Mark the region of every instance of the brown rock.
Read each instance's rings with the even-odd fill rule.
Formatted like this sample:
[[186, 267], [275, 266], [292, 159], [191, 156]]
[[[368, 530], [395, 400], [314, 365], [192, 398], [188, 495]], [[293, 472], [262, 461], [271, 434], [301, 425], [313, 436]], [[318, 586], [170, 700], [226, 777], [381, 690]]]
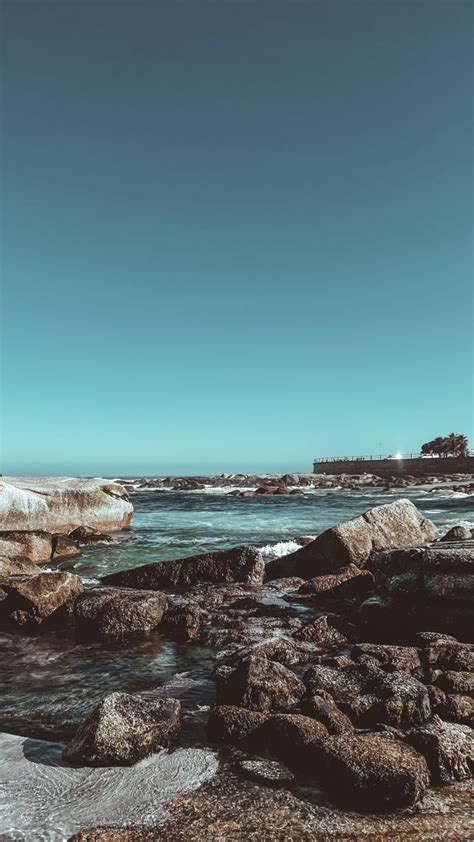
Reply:
[[33, 562], [37, 564], [44, 564], [50, 560], [52, 553], [53, 538], [50, 533], [42, 531], [4, 531], [0, 533], [0, 557], [5, 560], [18, 561], [26, 561]]
[[366, 643], [362, 643], [354, 646], [351, 651], [351, 656], [354, 661], [358, 663], [374, 664], [389, 671], [397, 671], [410, 673], [414, 670], [421, 670], [420, 652], [416, 648], [399, 646]]
[[347, 641], [344, 635], [339, 632], [334, 626], [329, 623], [327, 616], [321, 616], [310, 623], [303, 626], [292, 634], [296, 640], [317, 644], [323, 646], [343, 646]]
[[412, 748], [395, 739], [372, 735], [345, 734], [338, 736], [331, 736], [317, 746], [322, 767], [320, 771], [321, 780], [337, 800], [362, 812], [369, 811], [381, 812], [414, 805], [422, 799], [429, 785], [429, 773], [425, 759]]
[[302, 698], [305, 692], [305, 686], [296, 675], [281, 664], [254, 656], [250, 656], [243, 659], [235, 668], [222, 666], [217, 668], [214, 675], [216, 683], [216, 696], [218, 705], [233, 705], [263, 712], [292, 710]]
[[328, 737], [327, 729], [322, 722], [300, 714], [279, 714], [270, 716], [260, 730], [259, 737], [261, 744], [272, 753], [294, 766], [303, 767], [310, 765], [314, 760], [314, 749], [317, 744]]
[[99, 587], [86, 590], [77, 600], [75, 606], [76, 627], [79, 635], [86, 638], [102, 640], [118, 640], [133, 636], [146, 634], [159, 625], [166, 610], [167, 600], [163, 593], [121, 588], [104, 588]]
[[440, 541], [445, 542], [459, 541], [470, 540], [472, 536], [471, 530], [461, 525], [457, 525], [448, 530], [448, 532], [440, 538]]
[[258, 745], [258, 731], [267, 718], [266, 714], [236, 706], [224, 705], [219, 705], [212, 710], [206, 726], [206, 731], [210, 741], [228, 743], [236, 745]]
[[474, 740], [471, 728], [467, 726], [445, 723], [436, 715], [432, 721], [408, 732], [405, 739], [411, 745], [426, 758], [433, 784], [445, 784], [455, 781], [470, 778], [474, 767]]
[[179, 560], [169, 560], [149, 564], [103, 577], [102, 583], [128, 587], [156, 589], [164, 587], [176, 587], [184, 589], [201, 582], [222, 583], [242, 582], [257, 585], [262, 583], [264, 565], [260, 552], [252, 547], [239, 547], [229, 550], [206, 553]]
[[356, 565], [352, 564], [335, 571], [333, 574], [328, 574], [316, 577], [304, 582], [298, 590], [298, 593], [304, 595], [318, 595], [330, 591], [343, 582], [360, 575], [362, 571]]
[[321, 695], [312, 695], [304, 704], [304, 712], [309, 716], [324, 724], [330, 734], [340, 734], [347, 731], [351, 732], [355, 730], [349, 717], [338, 708], [333, 699], [329, 694], [324, 693]]
[[307, 579], [333, 572], [342, 567], [352, 564], [362, 568], [373, 554], [381, 551], [425, 544], [436, 539], [438, 535], [436, 527], [422, 515], [410, 500], [398, 500], [392, 503], [375, 507], [358, 517], [335, 526], [318, 536], [315, 541], [287, 556], [272, 560], [266, 567], [266, 575], [268, 579], [297, 575]]
[[174, 747], [178, 739], [180, 728], [180, 702], [176, 699], [150, 700], [144, 699], [139, 696], [116, 692], [105, 696], [78, 730], [72, 741], [66, 748], [63, 754], [64, 759], [70, 762], [90, 766], [132, 765], [152, 753], [162, 748]]
[[22, 628], [26, 630], [40, 626], [47, 622], [64, 622], [73, 609], [74, 602], [83, 589], [81, 578], [71, 573], [61, 572], [46, 572], [33, 576], [17, 576], [3, 579], [1, 583], [0, 612], [0, 625]]
[[76, 542], [65, 536], [59, 535], [61, 536], [55, 536], [53, 540], [53, 561], [59, 561], [68, 558], [80, 556], [81, 552]]
[[200, 632], [203, 621], [208, 615], [201, 609], [197, 603], [187, 602], [186, 603], [175, 605], [169, 608], [164, 617], [162, 627], [165, 633], [180, 641], [187, 642], [196, 639]]

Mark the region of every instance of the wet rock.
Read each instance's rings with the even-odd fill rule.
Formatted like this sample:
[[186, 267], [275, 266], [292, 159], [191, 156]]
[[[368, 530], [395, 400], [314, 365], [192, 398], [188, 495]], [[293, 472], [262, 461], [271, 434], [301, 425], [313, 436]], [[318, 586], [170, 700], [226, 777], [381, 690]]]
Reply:
[[[43, 531], [2, 531], [0, 534], [0, 556], [3, 560], [33, 562], [37, 564], [43, 564], [50, 560], [53, 548], [53, 537], [50, 533]], [[28, 520], [26, 520], [22, 527], [28, 524]], [[1, 489], [0, 491], [0, 501], [1, 499]]]
[[400, 672], [388, 673], [376, 666], [367, 664], [358, 664], [340, 668], [334, 668], [317, 665], [309, 668], [304, 677], [309, 695], [318, 695], [323, 691], [331, 695], [339, 708], [350, 717], [353, 722], [362, 726], [371, 725], [380, 722], [395, 726], [412, 726], [423, 723], [430, 717], [431, 712], [428, 693], [425, 686], [413, 677]]
[[436, 679], [434, 683], [448, 694], [452, 694], [457, 693], [465, 695], [474, 694], [474, 673], [472, 672], [447, 671], [441, 673]]
[[184, 559], [170, 560], [149, 564], [103, 577], [102, 583], [130, 587], [157, 589], [164, 587], [176, 587], [184, 589], [201, 582], [220, 583], [240, 582], [257, 585], [262, 583], [264, 565], [260, 552], [252, 547], [239, 547], [228, 550], [201, 554]]
[[234, 705], [264, 712], [290, 710], [298, 704], [305, 692], [305, 687], [301, 680], [292, 672], [281, 664], [261, 657], [251, 656], [242, 659], [235, 668], [226, 666], [218, 667], [214, 674], [216, 685], [216, 696], [218, 705]]
[[396, 740], [381, 736], [348, 734], [329, 737], [318, 745], [321, 765], [321, 780], [339, 802], [363, 812], [373, 811], [384, 812], [414, 805], [422, 799], [429, 785], [429, 773], [425, 759], [412, 748]]
[[1, 583], [0, 606], [0, 625], [20, 628], [26, 631], [34, 629], [46, 624], [59, 624], [64, 623], [73, 610], [75, 600], [83, 590], [83, 584], [79, 576], [63, 572], [49, 572], [31, 576], [17, 576], [3, 579]]
[[362, 643], [354, 646], [351, 651], [351, 656], [354, 661], [358, 663], [374, 664], [388, 671], [397, 671], [409, 673], [415, 670], [421, 671], [420, 651], [414, 647], [407, 647], [377, 644]]
[[327, 729], [330, 734], [340, 734], [348, 731], [350, 732], [354, 730], [354, 726], [348, 716], [339, 709], [330, 695], [326, 693], [322, 693], [322, 695], [312, 695], [304, 702], [303, 707], [304, 713], [322, 723]]
[[54, 561], [59, 561], [63, 559], [80, 556], [81, 552], [78, 545], [75, 541], [68, 537], [60, 535], [61, 536], [54, 536], [53, 543], [53, 554], [52, 556]]
[[167, 599], [162, 593], [122, 588], [106, 588], [99, 587], [86, 590], [76, 601], [75, 608], [76, 628], [80, 636], [93, 639], [118, 640], [136, 635], [140, 636], [149, 632], [160, 624], [167, 607]]
[[342, 567], [354, 564], [358, 567], [363, 567], [372, 555], [380, 551], [424, 544], [436, 540], [438, 533], [436, 527], [422, 515], [410, 500], [398, 500], [392, 503], [375, 507], [358, 517], [342, 523], [324, 532], [311, 543], [289, 555], [269, 562], [266, 567], [266, 575], [268, 579], [296, 575], [306, 579], [333, 572]]
[[100, 543], [110, 543], [114, 541], [111, 536], [91, 527], [81, 526], [71, 532], [68, 537], [80, 545], [86, 545], [99, 542]]
[[339, 632], [335, 627], [328, 622], [327, 616], [322, 616], [303, 626], [292, 634], [296, 640], [316, 644], [322, 646], [343, 646], [347, 641], [344, 635]]
[[313, 764], [314, 760], [314, 749], [317, 744], [328, 737], [328, 731], [323, 723], [302, 714], [277, 714], [268, 718], [259, 731], [259, 739], [262, 745], [274, 755], [279, 757], [289, 764], [298, 768], [304, 768]]
[[436, 784], [445, 784], [455, 781], [470, 778], [474, 768], [474, 740], [472, 731], [470, 727], [442, 722], [439, 717], [435, 716], [432, 721], [408, 732], [405, 737], [406, 741], [425, 757], [430, 771], [432, 782]]
[[68, 534], [78, 526], [87, 526], [101, 531], [108, 532], [126, 528], [131, 520], [133, 509], [126, 492], [120, 484], [102, 479], [87, 479], [52, 477], [4, 477], [0, 482], [0, 521], [6, 531], [23, 530], [28, 523], [28, 531], [41, 531], [53, 534]]
[[206, 731], [210, 742], [227, 743], [238, 745], [250, 745], [258, 748], [258, 733], [260, 728], [267, 719], [267, 715], [261, 712], [246, 709], [238, 706], [224, 705], [218, 705], [212, 710], [206, 726]]
[[105, 696], [80, 727], [63, 754], [64, 759], [72, 763], [91, 766], [112, 766], [117, 765], [130, 766], [161, 748], [170, 748], [176, 745], [180, 730], [180, 702], [176, 699], [149, 700], [133, 695], [115, 692]]
[[264, 760], [259, 759], [247, 760], [242, 760], [237, 764], [239, 769], [248, 777], [258, 782], [272, 786], [285, 784], [293, 781], [295, 776], [285, 765], [277, 761]]
[[362, 570], [354, 564], [338, 569], [334, 573], [319, 576], [304, 582], [298, 590], [298, 593], [302, 595], [318, 595], [330, 591], [342, 583], [360, 575]]
[[462, 541], [472, 539], [472, 534], [470, 529], [461, 525], [457, 525], [448, 530], [439, 540], [443, 542]]
[[202, 610], [197, 603], [187, 602], [182, 604], [178, 604], [170, 607], [166, 613], [162, 625], [163, 631], [167, 634], [182, 642], [188, 642], [197, 638], [201, 630], [201, 626], [207, 617], [207, 613]]
[[300, 642], [287, 637], [272, 637], [272, 638], [255, 643], [243, 650], [238, 651], [233, 659], [236, 662], [247, 656], [252, 656], [266, 659], [277, 662], [289, 668], [311, 660], [314, 654], [314, 647], [306, 645], [304, 641]]

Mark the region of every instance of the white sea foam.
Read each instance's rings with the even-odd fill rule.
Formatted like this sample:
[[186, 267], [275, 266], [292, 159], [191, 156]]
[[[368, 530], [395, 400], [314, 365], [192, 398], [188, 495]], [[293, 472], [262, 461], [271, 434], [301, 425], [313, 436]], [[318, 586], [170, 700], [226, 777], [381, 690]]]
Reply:
[[287, 541], [282, 541], [275, 544], [269, 544], [259, 548], [262, 555], [265, 561], [269, 561], [273, 559], [287, 555], [301, 548], [301, 545], [293, 540], [289, 540]]
[[193, 791], [214, 776], [218, 768], [218, 760], [213, 751], [199, 749], [180, 749], [170, 754], [162, 751], [131, 767], [97, 768], [73, 768], [64, 766], [61, 761], [62, 746], [8, 734], [0, 734], [0, 838], [18, 842], [28, 842], [34, 839], [43, 842], [61, 842], [85, 827], [105, 825], [121, 826], [152, 825], [163, 821], [167, 818], [166, 805], [185, 792]]

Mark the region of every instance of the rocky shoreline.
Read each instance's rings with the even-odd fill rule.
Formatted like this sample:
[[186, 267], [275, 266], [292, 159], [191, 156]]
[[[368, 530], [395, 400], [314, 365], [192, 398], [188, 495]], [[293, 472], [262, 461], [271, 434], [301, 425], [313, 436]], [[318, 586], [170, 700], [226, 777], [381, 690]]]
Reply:
[[159, 478], [146, 477], [117, 479], [129, 493], [145, 490], [203, 491], [211, 489], [223, 490], [234, 496], [250, 497], [272, 495], [304, 494], [305, 490], [324, 489], [343, 489], [354, 491], [370, 488], [381, 488], [388, 491], [399, 488], [419, 487], [429, 491], [442, 488], [472, 493], [474, 489], [474, 475], [451, 473], [447, 470], [445, 474], [421, 476], [407, 475], [401, 476], [394, 472], [392, 476], [382, 477], [370, 473], [333, 475], [319, 474], [284, 474], [280, 475], [258, 474], [223, 474], [216, 476], [171, 476]]
[[[113, 483], [113, 518], [102, 497], [111, 495], [106, 480], [93, 480], [100, 501], [100, 519], [88, 513], [94, 506], [74, 497], [63, 513], [56, 502], [42, 520], [31, 521], [15, 512], [0, 521], [6, 554], [0, 561], [0, 626], [13, 634], [30, 635], [61, 628], [67, 638], [126, 643], [157, 630], [174, 641], [209, 647], [215, 652], [214, 679], [217, 699], [206, 724], [209, 743], [220, 760], [219, 771], [198, 790], [175, 798], [167, 807], [170, 818], [147, 828], [84, 831], [75, 839], [182, 839], [192, 830], [202, 839], [347, 838], [408, 833], [421, 838], [467, 838], [467, 792], [474, 765], [472, 730], [474, 707], [473, 584], [474, 542], [468, 530], [456, 528], [444, 537], [407, 499], [376, 507], [315, 537], [298, 540], [299, 550], [266, 563], [258, 547], [243, 547], [148, 564], [102, 577], [98, 586], [85, 588], [80, 576], [52, 569], [43, 573], [37, 563], [53, 567], [63, 540], [70, 551], [89, 540], [108, 540], [97, 528], [107, 520], [121, 529], [130, 522], [131, 507], [125, 490]], [[180, 742], [180, 703], [176, 698], [153, 700], [125, 692], [109, 694], [92, 710], [63, 752], [65, 768], [135, 766], [160, 749], [172, 751]], [[304, 795], [304, 784], [314, 781], [322, 791], [326, 804], [316, 804]], [[50, 527], [44, 549], [37, 524]]]

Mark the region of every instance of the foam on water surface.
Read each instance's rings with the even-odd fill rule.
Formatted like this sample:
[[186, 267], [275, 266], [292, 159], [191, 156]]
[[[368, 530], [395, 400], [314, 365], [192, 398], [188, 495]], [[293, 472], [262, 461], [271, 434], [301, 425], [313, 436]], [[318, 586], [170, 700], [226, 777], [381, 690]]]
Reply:
[[38, 842], [62, 842], [81, 829], [101, 825], [128, 826], [162, 823], [167, 817], [166, 805], [183, 793], [195, 790], [215, 775], [218, 769], [218, 761], [214, 752], [204, 749], [179, 749], [172, 753], [160, 752], [132, 767], [96, 768], [74, 768], [65, 766], [61, 761], [62, 744], [39, 741], [7, 734], [0, 734], [0, 838], [17, 842], [30, 842], [33, 838]]

